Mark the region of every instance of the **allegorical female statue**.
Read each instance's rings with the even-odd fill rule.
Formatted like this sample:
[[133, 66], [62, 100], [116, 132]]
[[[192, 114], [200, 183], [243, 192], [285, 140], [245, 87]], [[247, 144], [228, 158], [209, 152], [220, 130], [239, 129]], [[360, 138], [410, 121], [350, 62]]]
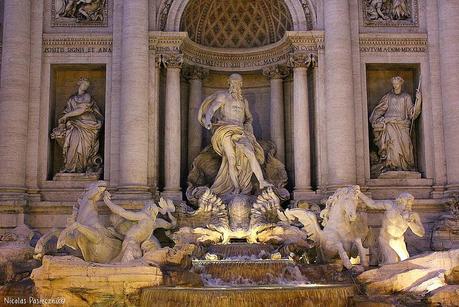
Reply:
[[264, 162], [265, 158], [263, 149], [258, 143], [253, 133], [252, 120], [252, 116], [249, 109], [247, 100], [242, 96], [242, 77], [238, 74], [232, 74], [229, 78], [229, 90], [224, 92], [218, 92], [210, 96], [204, 100], [199, 110], [198, 119], [202, 126], [209, 130], [212, 129], [212, 146], [216, 153], [222, 157], [220, 168], [213, 184], [211, 190], [218, 195], [229, 193], [238, 194], [249, 194], [252, 189], [251, 178], [253, 173], [258, 180], [260, 189], [273, 185], [268, 182], [264, 178], [261, 166]]
[[382, 168], [382, 172], [389, 171], [415, 171], [413, 147], [411, 137], [411, 131], [413, 122], [419, 115], [421, 111], [421, 93], [418, 87], [416, 94], [416, 101], [414, 105], [409, 94], [401, 91], [404, 81], [401, 77], [397, 76], [392, 78], [393, 89], [385, 95], [374, 109], [369, 119], [373, 129], [374, 141], [378, 148], [379, 162]]
[[97, 172], [101, 169], [102, 159], [99, 155], [99, 135], [104, 119], [95, 101], [87, 91], [90, 84], [87, 78], [81, 78], [77, 83], [79, 87], [77, 93], [71, 96], [67, 102], [67, 106], [58, 121], [59, 125], [52, 131], [51, 138], [56, 140], [63, 150], [64, 162], [62, 172], [69, 173], [84, 173]]

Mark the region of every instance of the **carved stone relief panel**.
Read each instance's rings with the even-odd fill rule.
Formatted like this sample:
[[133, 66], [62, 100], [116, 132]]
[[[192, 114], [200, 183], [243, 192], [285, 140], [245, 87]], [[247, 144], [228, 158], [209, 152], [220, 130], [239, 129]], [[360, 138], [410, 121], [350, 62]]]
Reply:
[[51, 7], [51, 26], [56, 27], [74, 27], [103, 26], [108, 26], [108, 0], [52, 0]]
[[363, 16], [364, 26], [371, 26], [394, 27], [405, 26], [418, 26], [418, 0], [362, 0], [361, 5]]

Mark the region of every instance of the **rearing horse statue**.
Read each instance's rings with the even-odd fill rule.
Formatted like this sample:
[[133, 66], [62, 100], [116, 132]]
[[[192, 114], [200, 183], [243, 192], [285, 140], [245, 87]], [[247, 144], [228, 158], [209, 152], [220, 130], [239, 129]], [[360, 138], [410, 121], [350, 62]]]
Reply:
[[325, 262], [330, 260], [338, 255], [342, 260], [344, 265], [347, 269], [351, 269], [352, 265], [349, 257], [352, 247], [357, 247], [362, 266], [367, 267], [368, 263], [365, 256], [366, 251], [361, 242], [369, 231], [365, 221], [360, 218], [357, 213], [358, 198], [359, 186], [348, 186], [350, 187], [340, 188], [327, 200], [325, 209], [321, 211], [321, 216], [323, 220], [324, 229], [322, 230], [318, 224], [316, 216], [313, 212], [298, 208], [285, 210], [285, 216], [280, 216], [281, 219], [291, 222], [298, 220], [304, 226], [303, 230], [307, 233], [309, 238], [318, 244], [320, 249], [320, 254]]
[[76, 206], [74, 206], [72, 217], [68, 221], [68, 227], [63, 230], [59, 236], [57, 244], [58, 249], [66, 245], [76, 250], [80, 250], [85, 261], [101, 263], [108, 263], [119, 254], [121, 247], [121, 240], [113, 235], [99, 220], [99, 216], [97, 210], [97, 203], [102, 197], [106, 189], [106, 185], [104, 181], [99, 181], [90, 185], [85, 191], [85, 193], [79, 198]]

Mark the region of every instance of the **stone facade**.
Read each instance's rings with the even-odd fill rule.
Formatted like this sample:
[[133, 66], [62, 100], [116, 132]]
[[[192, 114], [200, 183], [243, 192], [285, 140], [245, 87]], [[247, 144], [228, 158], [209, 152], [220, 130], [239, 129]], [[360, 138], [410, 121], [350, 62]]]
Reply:
[[[451, 0], [432, 1], [420, 0], [378, 1], [356, 0], [256, 0], [252, 5], [241, 5], [243, 1], [231, 0], [231, 5], [223, 7], [215, 0], [206, 0], [202, 7], [197, 6], [198, 0], [146, 0], [130, 1], [114, 0], [92, 1], [92, 6], [75, 5], [64, 12], [62, 6], [73, 1], [53, 0], [36, 1], [20, 0], [0, 0], [3, 34], [1, 39], [0, 170], [0, 231], [25, 223], [40, 230], [65, 226], [65, 219], [89, 178], [76, 176], [69, 180], [53, 180], [60, 162], [49, 134], [56, 126], [56, 114], [72, 93], [68, 86], [82, 77], [93, 79], [92, 92], [105, 119], [101, 134], [100, 152], [103, 156], [103, 171], [100, 178], [106, 181], [115, 201], [136, 208], [142, 207], [140, 201], [164, 195], [182, 201], [192, 160], [210, 142], [210, 135], [197, 124], [196, 113], [203, 98], [226, 87], [226, 77], [234, 71], [244, 76], [244, 90], [254, 117], [254, 133], [257, 138], [271, 140], [276, 144], [279, 159], [285, 163], [289, 179], [288, 186], [294, 200], [317, 201], [343, 185], [359, 184], [364, 192], [376, 199], [394, 199], [401, 191], [408, 191], [416, 197], [415, 210], [420, 212], [428, 223], [439, 216], [448, 197], [459, 191], [459, 110], [456, 105], [459, 94], [459, 26], [455, 21], [459, 15], [459, 3]], [[387, 76], [404, 75], [406, 92], [413, 97], [422, 74], [423, 111], [414, 124], [413, 142], [418, 178], [371, 178], [372, 133], [368, 118], [382, 90], [390, 88]], [[198, 8], [207, 12], [206, 17], [196, 18]], [[380, 214], [375, 212], [373, 224], [380, 225]]]

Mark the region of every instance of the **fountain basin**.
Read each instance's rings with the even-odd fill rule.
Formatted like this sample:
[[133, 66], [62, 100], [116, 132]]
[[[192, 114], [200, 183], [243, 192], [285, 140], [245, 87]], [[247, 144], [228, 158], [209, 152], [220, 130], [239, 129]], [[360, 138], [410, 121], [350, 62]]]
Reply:
[[332, 306], [337, 307], [344, 306], [348, 306], [349, 299], [358, 292], [354, 284], [326, 285], [311, 284], [301, 286], [273, 286], [239, 287], [199, 288], [173, 288], [163, 287], [143, 289], [140, 301], [140, 306], [162, 306], [166, 307], [185, 306], [206, 306], [219, 307], [236, 306], [241, 307], [258, 306], [262, 307], [283, 306], [293, 306], [297, 307], [302, 306], [309, 307]]

